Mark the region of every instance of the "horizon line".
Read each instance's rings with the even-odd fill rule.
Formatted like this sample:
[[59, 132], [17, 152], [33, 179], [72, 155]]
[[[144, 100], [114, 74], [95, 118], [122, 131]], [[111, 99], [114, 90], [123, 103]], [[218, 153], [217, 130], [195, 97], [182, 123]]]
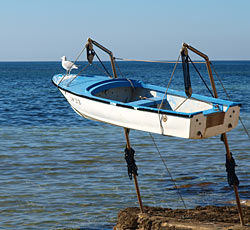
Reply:
[[[0, 60], [0, 62], [31, 62], [62, 62], [59, 60]], [[250, 61], [250, 59], [209, 59], [209, 61]], [[165, 62], [163, 61], [170, 62], [176, 62], [176, 60], [149, 60], [156, 63], [159, 62]], [[115, 61], [124, 62], [142, 62], [144, 61], [136, 60], [131, 61], [121, 60], [117, 60]], [[105, 62], [110, 62], [110, 60], [102, 60]], [[76, 61], [79, 62], [88, 62], [87, 60], [85, 61]], [[198, 60], [192, 60], [195, 61], [201, 61], [200, 59]], [[95, 61], [93, 62], [100, 62], [97, 60]], [[167, 64], [169, 63], [164, 63]], [[179, 62], [181, 62], [180, 60]]]

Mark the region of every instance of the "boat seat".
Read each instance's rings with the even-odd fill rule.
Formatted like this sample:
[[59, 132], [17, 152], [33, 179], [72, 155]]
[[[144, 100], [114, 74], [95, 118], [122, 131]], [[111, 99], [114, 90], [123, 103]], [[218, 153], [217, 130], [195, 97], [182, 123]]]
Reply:
[[[141, 106], [146, 107], [156, 107], [157, 109], [157, 105], [160, 105], [162, 101], [162, 98], [156, 97], [158, 98], [154, 97], [150, 97], [152, 98], [143, 99], [127, 103], [129, 104], [129, 105], [137, 107]], [[172, 110], [169, 104], [165, 98], [164, 101], [164, 109]]]

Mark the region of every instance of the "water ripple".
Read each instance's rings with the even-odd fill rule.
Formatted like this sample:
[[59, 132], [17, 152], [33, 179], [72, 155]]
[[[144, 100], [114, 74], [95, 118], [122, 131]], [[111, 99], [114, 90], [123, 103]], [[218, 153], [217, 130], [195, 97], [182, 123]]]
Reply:
[[[133, 183], [128, 177], [126, 163], [124, 159], [125, 141], [122, 128], [107, 125], [84, 119], [75, 114], [67, 103], [50, 81], [52, 75], [61, 71], [59, 63], [42, 63], [0, 63], [0, 86], [1, 90], [0, 123], [0, 157], [1, 161], [0, 172], [0, 208], [2, 219], [0, 225], [2, 229], [112, 229], [118, 211], [123, 208], [138, 205]], [[234, 200], [233, 190], [227, 184], [225, 165], [225, 152], [223, 144], [218, 136], [204, 140], [187, 140], [153, 135], [164, 159], [188, 207], [193, 207], [197, 205], [222, 204]], [[175, 187], [156, 150], [149, 135], [143, 132], [131, 131], [131, 143], [136, 152], [136, 162], [139, 169], [139, 182], [143, 202], [148, 205], [176, 208], [182, 208], [183, 204], [177, 194]], [[245, 122], [246, 127], [250, 127], [249, 105], [250, 97], [247, 89], [250, 76], [250, 62], [242, 62], [231, 65], [231, 62], [219, 62], [214, 65], [222, 72], [222, 78], [232, 94], [233, 99], [243, 101], [242, 117]], [[230, 147], [237, 164], [236, 171], [241, 182], [239, 189], [241, 199], [250, 199], [250, 147], [249, 140], [240, 124], [236, 129], [228, 134]], [[144, 64], [140, 63], [120, 63], [120, 67], [125, 69], [125, 73], [152, 83], [164, 85], [163, 79], [171, 73], [172, 67], [165, 65]], [[183, 87], [182, 78], [173, 83], [173, 87]], [[193, 88], [202, 92], [200, 88], [201, 84], [197, 81], [197, 86]], [[228, 79], [229, 73], [236, 77]], [[177, 78], [182, 76], [177, 71]]]

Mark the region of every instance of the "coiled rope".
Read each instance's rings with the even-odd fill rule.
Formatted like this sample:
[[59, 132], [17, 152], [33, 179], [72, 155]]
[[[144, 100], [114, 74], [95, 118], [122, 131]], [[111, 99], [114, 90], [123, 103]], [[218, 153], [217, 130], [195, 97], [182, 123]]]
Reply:
[[236, 185], [238, 186], [240, 182], [239, 181], [237, 176], [236, 175], [235, 170], [235, 166], [237, 166], [233, 157], [232, 158], [232, 153], [230, 152], [231, 157], [230, 160], [228, 158], [226, 154], [226, 165], [225, 163], [226, 168], [228, 184], [231, 186]]
[[128, 173], [130, 180], [132, 180], [132, 176], [134, 173], [137, 177], [138, 175], [137, 170], [138, 170], [137, 166], [135, 162], [134, 155], [135, 152], [134, 149], [130, 148], [127, 148], [126, 146], [125, 151], [125, 159], [127, 163]]

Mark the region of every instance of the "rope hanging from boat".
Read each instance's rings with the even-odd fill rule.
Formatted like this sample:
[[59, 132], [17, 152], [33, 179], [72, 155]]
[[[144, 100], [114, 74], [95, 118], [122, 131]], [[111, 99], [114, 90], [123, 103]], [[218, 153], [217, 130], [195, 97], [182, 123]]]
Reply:
[[172, 182], [173, 183], [176, 190], [186, 210], [187, 208], [187, 207], [181, 194], [176, 184], [174, 179], [173, 178], [171, 173], [168, 167], [167, 166], [166, 162], [165, 162], [163, 157], [162, 156], [156, 143], [154, 138], [153, 137], [151, 133], [149, 133], [150, 137], [151, 137], [152, 141], [153, 142], [156, 149], [164, 165], [166, 170], [167, 170], [168, 173]]
[[138, 169], [135, 162], [134, 155], [135, 151], [131, 148], [126, 148], [125, 151], [125, 159], [127, 163], [128, 173], [130, 180], [132, 180], [132, 176], [134, 173], [137, 177], [138, 175], [137, 171]]
[[180, 57], [180, 53], [179, 55], [176, 62], [175, 61], [175, 66], [174, 67], [170, 78], [168, 84], [166, 88], [166, 90], [160, 105], [158, 112], [159, 112], [162, 107], [164, 100], [167, 94], [167, 92], [169, 88], [173, 77], [176, 69], [179, 62]]
[[175, 61], [175, 65], [174, 67], [170, 78], [168, 84], [166, 88], [166, 90], [163, 97], [160, 105], [158, 109], [158, 114], [160, 126], [162, 134], [163, 136], [164, 130], [162, 124], [162, 122], [163, 116], [160, 116], [160, 110], [161, 110], [164, 103], [164, 100], [167, 94], [167, 92], [169, 88], [173, 77], [177, 66], [179, 62], [180, 56], [182, 54], [179, 54], [179, 55], [176, 62]]
[[[217, 73], [217, 72], [214, 67], [211, 61], [210, 63], [211, 65], [215, 74], [221, 85], [228, 99], [231, 100], [231, 99], [224, 86], [221, 79]], [[239, 115], [239, 119], [242, 125], [244, 130], [250, 140], [250, 135], [248, 131], [243, 122], [243, 121]]]

